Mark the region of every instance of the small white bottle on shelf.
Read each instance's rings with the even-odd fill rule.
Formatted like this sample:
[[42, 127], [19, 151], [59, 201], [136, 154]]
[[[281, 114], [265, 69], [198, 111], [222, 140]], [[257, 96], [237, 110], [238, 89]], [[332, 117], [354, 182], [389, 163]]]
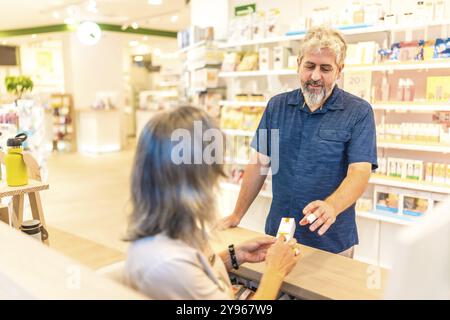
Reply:
[[389, 92], [390, 88], [387, 77], [385, 74], [382, 79], [381, 92], [381, 101], [384, 102], [388, 102], [389, 100]]
[[401, 78], [400, 78], [398, 82], [397, 93], [397, 101], [404, 101], [405, 89], [405, 80]]

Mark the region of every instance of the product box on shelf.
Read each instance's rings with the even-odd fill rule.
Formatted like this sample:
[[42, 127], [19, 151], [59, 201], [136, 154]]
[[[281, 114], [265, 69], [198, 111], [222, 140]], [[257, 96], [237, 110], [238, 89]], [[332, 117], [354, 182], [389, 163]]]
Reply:
[[252, 14], [252, 40], [257, 40], [264, 39], [266, 36], [265, 31], [265, 12], [263, 11], [257, 11]]
[[221, 68], [221, 71], [226, 72], [231, 72], [236, 71], [237, 68], [242, 59], [241, 53], [237, 52], [229, 52], [224, 54], [224, 57]]
[[287, 66], [289, 54], [289, 52], [288, 48], [281, 46], [275, 46], [273, 49], [273, 69], [278, 70], [285, 69]]
[[443, 58], [450, 58], [450, 38], [444, 39], [439, 38], [437, 39], [436, 40], [435, 47], [435, 51], [434, 58], [438, 59]]
[[358, 199], [355, 206], [355, 210], [358, 211], [365, 212], [369, 212], [373, 210], [373, 204], [372, 199], [371, 199], [362, 198]]
[[384, 211], [397, 214], [399, 211], [399, 202], [400, 194], [392, 189], [391, 188], [375, 187], [374, 195], [375, 203], [375, 210]]
[[254, 52], [247, 52], [240, 63], [237, 68], [237, 71], [253, 71], [258, 70], [258, 53]]
[[427, 78], [426, 93], [426, 97], [428, 101], [443, 101], [450, 102], [450, 76], [431, 76]]
[[403, 208], [402, 213], [405, 215], [413, 216], [417, 217], [422, 215], [426, 213], [429, 209], [429, 204], [430, 200], [428, 198], [424, 198], [419, 196], [404, 194], [403, 197]]
[[272, 58], [272, 50], [268, 47], [261, 47], [263, 48], [259, 48], [259, 70], [264, 71], [271, 70], [272, 68], [273, 59]]

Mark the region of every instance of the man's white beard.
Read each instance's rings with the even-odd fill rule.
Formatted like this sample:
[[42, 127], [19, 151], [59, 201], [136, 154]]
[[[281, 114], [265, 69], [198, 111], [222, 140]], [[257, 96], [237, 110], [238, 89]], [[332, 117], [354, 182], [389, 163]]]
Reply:
[[319, 105], [323, 103], [329, 92], [330, 93], [334, 87], [334, 84], [328, 93], [324, 84], [323, 86], [319, 93], [311, 92], [308, 90], [306, 82], [305, 84], [301, 83], [300, 86], [305, 99], [306, 104], [311, 107]]

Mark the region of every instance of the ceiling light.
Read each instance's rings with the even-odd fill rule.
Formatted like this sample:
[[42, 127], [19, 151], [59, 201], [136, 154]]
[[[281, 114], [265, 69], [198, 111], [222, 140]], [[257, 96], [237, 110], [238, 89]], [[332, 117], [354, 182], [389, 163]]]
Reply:
[[96, 13], [98, 12], [97, 5], [97, 4], [95, 0], [89, 0], [86, 10], [89, 12]]
[[53, 18], [58, 19], [61, 17], [60, 13], [56, 11], [55, 10], [52, 14]]
[[143, 60], [143, 56], [135, 56], [134, 59], [135, 62], [142, 62]]
[[138, 46], [139, 44], [139, 42], [135, 40], [133, 40], [129, 42], [129, 46], [134, 47]]
[[177, 15], [173, 15], [171, 18], [171, 22], [174, 23], [177, 21], [178, 21], [178, 16]]
[[157, 48], [153, 50], [153, 54], [157, 56], [161, 55], [161, 50], [158, 48]]
[[139, 26], [137, 22], [133, 22], [131, 25], [132, 28], [136, 30], [137, 28], [138, 30]]
[[160, 5], [162, 4], [162, 0], [148, 0], [148, 4], [151, 5]]
[[38, 36], [36, 34], [32, 34], [31, 37], [33, 39], [34, 39]]
[[121, 26], [121, 30], [124, 31], [129, 27], [128, 24], [125, 24]]
[[71, 17], [64, 19], [64, 23], [68, 25], [72, 25], [76, 23], [76, 19]]
[[99, 26], [95, 23], [90, 21], [85, 21], [78, 26], [77, 31], [77, 35], [80, 41], [81, 42], [86, 45], [94, 45], [100, 40], [101, 36], [101, 30]]
[[144, 41], [148, 41], [149, 37], [148, 39], [148, 36], [145, 36], [141, 39]]

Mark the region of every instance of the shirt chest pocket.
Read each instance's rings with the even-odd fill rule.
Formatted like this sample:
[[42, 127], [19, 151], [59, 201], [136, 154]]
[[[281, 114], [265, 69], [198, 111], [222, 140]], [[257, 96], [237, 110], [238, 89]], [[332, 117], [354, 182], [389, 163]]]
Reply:
[[319, 155], [321, 159], [325, 159], [328, 161], [340, 161], [345, 154], [347, 142], [350, 140], [351, 136], [350, 132], [348, 130], [330, 129], [319, 129], [317, 142]]

